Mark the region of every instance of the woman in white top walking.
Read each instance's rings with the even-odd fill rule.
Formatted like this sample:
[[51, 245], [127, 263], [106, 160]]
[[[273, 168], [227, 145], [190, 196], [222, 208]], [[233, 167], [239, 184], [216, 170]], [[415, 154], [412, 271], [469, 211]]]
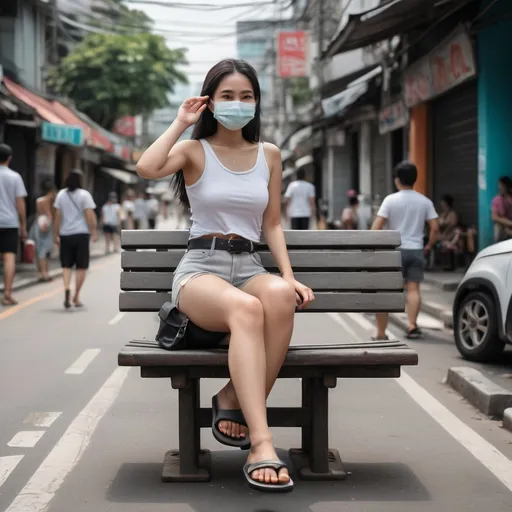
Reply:
[[[70, 172], [66, 182], [66, 188], [60, 191], [57, 195], [54, 206], [56, 210], [54, 226], [54, 241], [60, 248], [60, 256], [65, 288], [65, 296], [64, 307], [69, 310], [72, 302], [75, 307], [82, 307], [80, 292], [84, 282], [90, 259], [90, 238], [93, 242], [97, 242], [97, 220], [94, 210], [96, 206], [90, 193], [82, 188], [82, 171], [75, 169]], [[70, 287], [73, 266], [77, 268], [75, 278], [76, 286], [75, 293], [71, 302]]]
[[[172, 299], [179, 309], [197, 325], [209, 331], [230, 332], [229, 365], [231, 380], [213, 399], [214, 424], [212, 430], [216, 439], [224, 444], [251, 449], [244, 472], [250, 486], [263, 491], [288, 491], [294, 488], [286, 466], [278, 459], [267, 422], [266, 399], [274, 384], [287, 352], [292, 332], [295, 307], [305, 308], [314, 298], [311, 290], [295, 280], [288, 255], [281, 223], [281, 196], [282, 172], [280, 151], [275, 145], [260, 142], [260, 90], [255, 70], [243, 61], [227, 59], [217, 64], [207, 74], [200, 97], [193, 97], [183, 103], [176, 119], [169, 128], [142, 156], [137, 166], [140, 177], [154, 180], [173, 174], [175, 190], [183, 203], [190, 204], [192, 212], [189, 248], [175, 272]], [[283, 277], [267, 274], [256, 249], [262, 232]], [[192, 140], [177, 142], [184, 130], [195, 124]]]

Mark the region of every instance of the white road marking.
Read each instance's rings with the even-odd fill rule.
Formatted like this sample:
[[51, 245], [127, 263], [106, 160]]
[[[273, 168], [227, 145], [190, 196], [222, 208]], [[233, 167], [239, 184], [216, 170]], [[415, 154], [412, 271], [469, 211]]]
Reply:
[[120, 322], [125, 315], [125, 313], [124, 312], [120, 312], [111, 320], [109, 321], [108, 325], [112, 325], [111, 326], [115, 325]]
[[465, 448], [512, 492], [512, 461], [463, 422], [402, 370], [402, 376], [396, 381], [420, 407], [421, 407], [442, 427]]
[[6, 456], [0, 457], [0, 487], [3, 485], [13, 471], [25, 455], [14, 455], [12, 456]]
[[66, 374], [77, 375], [82, 374], [93, 360], [95, 359], [100, 352], [100, 349], [86, 349], [79, 357], [65, 372]]
[[346, 331], [349, 335], [353, 337], [355, 341], [360, 341], [361, 337], [351, 328], [347, 321], [343, 318], [341, 314], [335, 313], [328, 313], [328, 315]]
[[62, 413], [60, 412], [34, 412], [29, 414], [26, 418], [23, 423], [32, 425], [39, 428], [48, 428], [59, 418]]
[[[421, 386], [402, 369], [400, 378], [395, 380], [408, 395], [443, 428], [466, 449], [512, 492], [512, 462], [496, 448], [464, 423]], [[348, 314], [364, 328], [371, 331], [375, 328], [370, 321], [360, 314], [354, 313]]]
[[18, 448], [33, 448], [42, 437], [46, 431], [19, 431], [7, 444], [8, 446]]
[[[370, 333], [376, 331], [376, 326], [366, 318], [363, 314], [359, 313], [347, 313], [348, 316], [357, 323], [364, 329], [370, 332]], [[391, 338], [396, 338], [389, 330], [386, 330], [386, 335]]]
[[109, 409], [117, 397], [130, 369], [126, 367], [118, 367], [111, 375], [91, 400], [72, 422], [64, 434], [5, 512], [41, 512], [45, 511], [66, 477], [80, 460], [86, 449], [99, 422]]

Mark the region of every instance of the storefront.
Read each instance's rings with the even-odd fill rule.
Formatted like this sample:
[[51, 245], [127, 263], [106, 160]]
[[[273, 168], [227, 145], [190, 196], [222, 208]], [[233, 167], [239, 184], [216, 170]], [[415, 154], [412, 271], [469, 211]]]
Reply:
[[406, 107], [402, 100], [397, 100], [391, 102], [380, 110], [378, 118], [378, 126], [374, 135], [372, 150], [372, 186], [374, 197], [374, 202], [380, 204], [384, 197], [395, 190], [394, 183], [393, 170], [396, 165], [404, 159], [404, 128], [408, 123], [408, 112]]
[[462, 223], [469, 226], [477, 224], [478, 170], [478, 136], [477, 107], [478, 101], [475, 58], [471, 38], [462, 25], [454, 30], [437, 46], [421, 59], [415, 62], [404, 72], [405, 93], [405, 103], [411, 110], [410, 154], [413, 161], [417, 163], [419, 172], [418, 189], [430, 196], [438, 208], [441, 197], [446, 193], [454, 197], [454, 204]]

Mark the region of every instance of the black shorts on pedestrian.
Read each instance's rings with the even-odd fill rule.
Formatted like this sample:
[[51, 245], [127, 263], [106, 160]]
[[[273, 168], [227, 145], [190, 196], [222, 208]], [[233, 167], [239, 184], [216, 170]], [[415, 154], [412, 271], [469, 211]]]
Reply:
[[308, 217], [292, 217], [291, 220], [291, 226], [292, 230], [308, 230], [309, 228], [310, 222], [310, 218]]
[[74, 268], [84, 270], [89, 268], [90, 254], [89, 246], [90, 236], [87, 234], [78, 234], [74, 235], [60, 236], [60, 254], [61, 266], [64, 268]]
[[402, 272], [405, 281], [419, 283], [423, 281], [424, 277], [424, 270], [425, 262], [424, 251], [421, 249], [401, 249]]
[[103, 225], [103, 232], [106, 234], [116, 234], [118, 230], [117, 231], [117, 226], [107, 225]]
[[19, 235], [18, 228], [0, 228], [0, 253], [12, 253], [17, 254], [18, 250], [19, 242]]

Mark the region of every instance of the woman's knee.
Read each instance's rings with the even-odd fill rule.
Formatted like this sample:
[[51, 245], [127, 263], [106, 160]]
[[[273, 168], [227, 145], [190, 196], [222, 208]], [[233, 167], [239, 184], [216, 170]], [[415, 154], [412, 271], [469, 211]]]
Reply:
[[242, 325], [247, 328], [262, 328], [264, 320], [264, 313], [263, 306], [259, 299], [253, 296], [246, 294], [238, 296], [234, 299], [231, 309], [231, 313], [229, 321], [231, 325]]
[[262, 300], [266, 314], [274, 312], [281, 314], [284, 312], [294, 313], [297, 302], [295, 287], [283, 279], [277, 279], [268, 284], [268, 293], [265, 294]]

